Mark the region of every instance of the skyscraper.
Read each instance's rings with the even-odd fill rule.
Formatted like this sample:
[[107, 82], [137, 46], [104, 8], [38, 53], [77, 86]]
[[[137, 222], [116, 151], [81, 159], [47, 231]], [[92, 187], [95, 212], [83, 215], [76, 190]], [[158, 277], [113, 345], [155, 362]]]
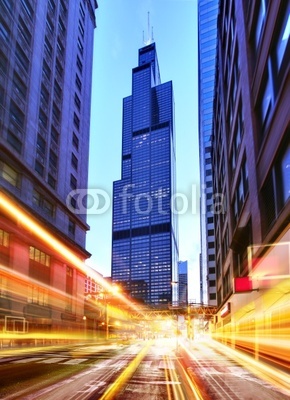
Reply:
[[179, 302], [180, 304], [184, 304], [188, 302], [188, 261], [179, 261], [178, 264], [178, 275], [179, 275], [178, 279], [178, 283], [179, 293], [178, 292], [179, 298]]
[[155, 43], [151, 43], [139, 50], [139, 61], [138, 66], [132, 70], [132, 94], [123, 100], [122, 155], [122, 179], [114, 182], [113, 189], [112, 270], [112, 278], [114, 282], [120, 282], [132, 297], [149, 304], [162, 304], [177, 300], [177, 286], [171, 282], [177, 282], [178, 274], [177, 269], [178, 251], [176, 214], [171, 206], [175, 192], [175, 142], [174, 109], [172, 82], [161, 83]]
[[[290, 181], [289, 177], [290, 163], [289, 125], [290, 79], [290, 3], [282, 0], [273, 1], [257, 0], [250, 2], [243, 0], [227, 0], [220, 3], [218, 26], [218, 50], [217, 65], [218, 71], [215, 92], [214, 123], [213, 130], [213, 180], [214, 190], [225, 198], [225, 212], [215, 214], [215, 236], [216, 250], [218, 315], [215, 319], [215, 328], [218, 333], [226, 331], [229, 338], [232, 332], [246, 332], [247, 337], [263, 337], [263, 343], [254, 342], [256, 359], [260, 350], [262, 354], [275, 354], [275, 347], [279, 349], [277, 354], [281, 353], [281, 321], [288, 320], [289, 301], [286, 295], [290, 290], [289, 271], [290, 260], [289, 253], [290, 227], [289, 223], [290, 207]], [[270, 340], [271, 352], [261, 347]], [[246, 282], [246, 286], [239, 286], [238, 282]], [[263, 332], [269, 332], [270, 339]], [[269, 323], [264, 323], [269, 316]], [[275, 325], [277, 315], [279, 322]], [[275, 338], [275, 326], [277, 334]]]
[[[67, 205], [68, 194], [74, 189], [87, 187], [90, 116], [90, 100], [92, 77], [93, 39], [97, 4], [96, 0], [84, 1], [52, 0], [43, 1], [29, 0], [0, 0], [0, 7], [0, 194], [3, 201], [21, 209], [27, 217], [37, 222], [82, 261], [90, 256], [84, 247], [87, 228], [86, 213], [75, 213], [77, 200], [73, 197]], [[10, 315], [24, 316], [30, 323], [30, 327], [41, 325], [45, 320], [45, 326], [51, 328], [53, 324], [61, 325], [69, 316], [71, 325], [83, 311], [83, 307], [72, 295], [77, 290], [83, 291], [80, 276], [75, 264], [71, 262], [48, 241], [29, 226], [25, 225], [15, 214], [9, 214], [2, 206], [0, 221], [0, 257], [1, 267], [0, 276], [1, 286], [9, 298], [6, 311]], [[26, 282], [16, 289], [24, 297], [11, 302], [13, 275], [21, 273]], [[58, 312], [52, 311], [49, 286], [64, 294], [65, 300], [58, 304]]]
[[213, 111], [216, 60], [217, 30], [218, 0], [198, 0], [198, 30], [199, 82], [199, 139], [201, 198], [201, 216], [200, 220], [201, 230], [201, 253], [200, 262], [201, 292], [200, 294], [201, 302], [210, 305], [216, 305], [216, 280], [215, 257], [214, 234], [214, 204], [213, 200], [212, 163], [211, 157], [212, 141]]

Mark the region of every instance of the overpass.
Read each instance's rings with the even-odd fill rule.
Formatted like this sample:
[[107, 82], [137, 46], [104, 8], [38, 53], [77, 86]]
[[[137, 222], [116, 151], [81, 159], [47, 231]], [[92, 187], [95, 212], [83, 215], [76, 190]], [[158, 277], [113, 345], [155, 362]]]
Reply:
[[182, 303], [177, 305], [172, 304], [168, 304], [163, 306], [159, 306], [139, 305], [134, 309], [127, 310], [129, 313], [132, 319], [139, 320], [144, 320], [161, 319], [165, 317], [171, 317], [174, 315], [185, 315], [193, 317], [202, 316], [206, 319], [211, 319], [215, 315], [217, 311], [217, 307], [213, 306], [206, 305], [198, 303]]

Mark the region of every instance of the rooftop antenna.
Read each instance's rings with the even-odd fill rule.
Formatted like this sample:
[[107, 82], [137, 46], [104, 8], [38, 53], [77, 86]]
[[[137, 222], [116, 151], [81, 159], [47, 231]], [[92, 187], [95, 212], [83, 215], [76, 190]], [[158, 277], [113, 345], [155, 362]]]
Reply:
[[146, 41], [144, 38], [144, 30], [143, 33], [143, 43], [146, 45], [148, 45], [152, 43], [153, 41], [153, 26], [151, 29], [151, 38], [150, 35], [150, 12], [148, 12], [148, 21], [147, 34], [148, 36]]

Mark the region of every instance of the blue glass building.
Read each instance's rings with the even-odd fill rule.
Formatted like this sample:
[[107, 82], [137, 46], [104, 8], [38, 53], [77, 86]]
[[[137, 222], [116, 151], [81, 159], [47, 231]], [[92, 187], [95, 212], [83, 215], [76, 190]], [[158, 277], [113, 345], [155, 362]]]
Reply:
[[178, 256], [177, 225], [175, 209], [170, 204], [174, 203], [175, 185], [175, 147], [174, 106], [172, 85], [171, 81], [161, 84], [158, 62], [155, 43], [151, 43], [139, 50], [139, 62], [137, 67], [132, 70], [132, 94], [123, 99], [122, 154], [122, 175], [121, 180], [115, 181], [113, 187], [112, 265], [112, 280], [119, 283], [132, 297], [148, 304], [164, 304], [177, 300], [177, 285], [171, 285], [178, 280], [177, 264]]
[[201, 247], [200, 268], [201, 284], [200, 297], [201, 303], [212, 305], [216, 305], [216, 270], [214, 218], [214, 201], [212, 170], [212, 161], [211, 157], [212, 147], [213, 111], [213, 105], [215, 84], [216, 62], [217, 34], [217, 26], [218, 8], [219, 0], [198, 0], [198, 38], [199, 78], [199, 142], [201, 197], [200, 201], [201, 207], [201, 216], [200, 220], [201, 230]]

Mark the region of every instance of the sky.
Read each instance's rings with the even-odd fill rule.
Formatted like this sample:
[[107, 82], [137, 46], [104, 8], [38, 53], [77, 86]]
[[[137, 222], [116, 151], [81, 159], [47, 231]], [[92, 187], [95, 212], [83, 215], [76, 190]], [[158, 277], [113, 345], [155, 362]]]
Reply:
[[189, 271], [189, 300], [199, 301], [199, 263], [200, 241], [199, 202], [199, 161], [198, 138], [198, 86], [197, 19], [197, 0], [98, 0], [98, 8], [96, 12], [97, 27], [95, 31], [94, 44], [93, 77], [89, 169], [89, 189], [106, 192], [106, 207], [100, 201], [98, 213], [90, 212], [87, 219], [90, 229], [87, 235], [86, 249], [92, 254], [88, 264], [105, 276], [111, 276], [112, 191], [113, 181], [121, 179], [122, 100], [131, 94], [132, 82], [132, 69], [138, 65], [138, 50], [144, 46], [143, 38], [148, 39], [148, 11], [150, 18], [150, 24], [153, 28], [153, 38], [156, 45], [162, 84], [172, 80], [175, 100], [175, 122], [177, 158], [176, 163], [179, 236], [179, 259], [183, 261], [188, 260]]

